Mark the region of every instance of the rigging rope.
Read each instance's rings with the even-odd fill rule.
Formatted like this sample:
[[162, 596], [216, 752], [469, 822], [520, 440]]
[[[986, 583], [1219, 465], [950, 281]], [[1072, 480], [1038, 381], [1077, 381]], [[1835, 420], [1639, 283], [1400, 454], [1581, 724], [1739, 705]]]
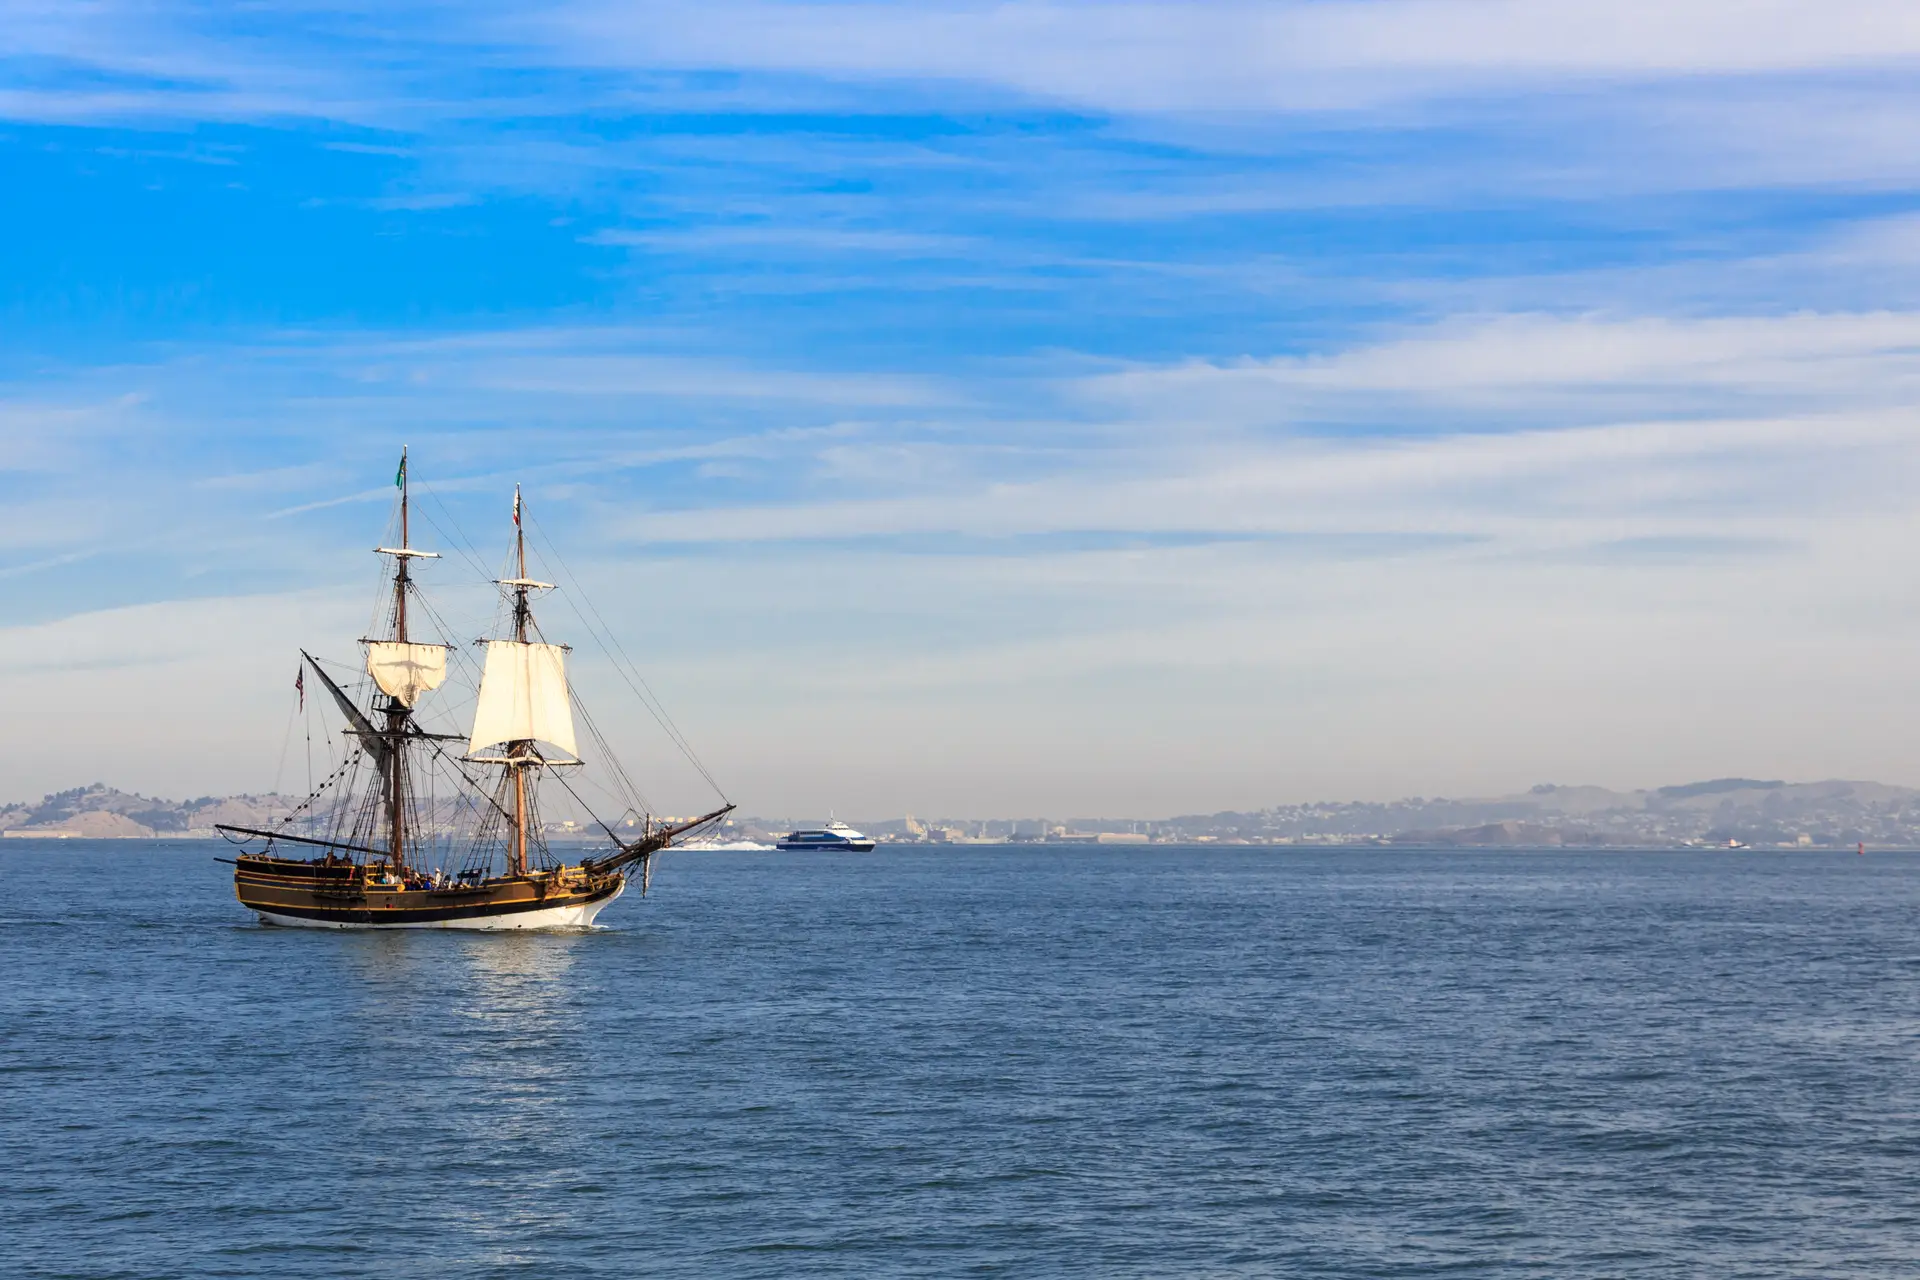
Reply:
[[614, 829], [598, 817], [593, 810], [578, 794], [567, 780], [563, 772], [556, 771], [555, 776], [563, 787], [587, 815], [598, 825], [613, 838], [616, 844], [620, 843], [618, 836], [612, 834]]
[[[523, 518], [533, 526], [557, 567], [573, 588], [567, 595], [569, 605], [635, 694], [715, 793], [724, 801], [727, 796], [667, 712], [600, 613], [532, 514], [523, 510]], [[574, 601], [576, 595], [600, 624], [599, 633]], [[631, 673], [621, 667], [622, 660]]]
[[488, 574], [478, 548], [465, 536], [458, 523], [432, 486], [416, 481], [414, 491], [421, 493], [437, 505], [452, 527], [451, 531], [434, 519], [430, 513], [423, 509], [422, 514], [434, 528], [484, 580]]
[[273, 792], [277, 795], [283, 778], [286, 759], [294, 727], [294, 722], [300, 708], [297, 703], [295, 707], [290, 707], [288, 724], [283, 736], [282, 748], [274, 779]]
[[594, 747], [608, 761], [610, 774], [617, 780], [625, 796], [617, 797], [625, 804], [648, 813], [652, 807], [615, 754], [612, 747], [578, 697], [569, 680], [568, 685], [569, 695]]
[[359, 753], [357, 752], [331, 774], [322, 783], [298, 805], [288, 812], [281, 820], [283, 825], [289, 823], [331, 786], [332, 782], [358, 761]]

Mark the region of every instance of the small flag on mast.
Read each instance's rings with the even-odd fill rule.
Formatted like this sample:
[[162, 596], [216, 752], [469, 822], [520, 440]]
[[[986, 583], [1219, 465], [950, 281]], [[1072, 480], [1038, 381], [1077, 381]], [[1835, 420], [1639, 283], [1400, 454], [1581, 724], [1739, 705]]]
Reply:
[[521, 523], [521, 497], [519, 487], [516, 486], [513, 509], [513, 521], [518, 528]]
[[404, 488], [406, 475], [406, 454], [403, 448], [403, 454], [396, 473], [395, 484], [396, 488]]
[[304, 712], [304, 665], [297, 670], [295, 686], [299, 701], [300, 712]]

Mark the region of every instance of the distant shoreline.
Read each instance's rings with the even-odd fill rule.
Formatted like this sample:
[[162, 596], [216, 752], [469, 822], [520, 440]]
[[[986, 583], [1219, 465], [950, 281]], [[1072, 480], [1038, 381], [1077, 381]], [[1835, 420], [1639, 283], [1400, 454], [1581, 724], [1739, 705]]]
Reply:
[[[1216, 845], [1227, 847], [1340, 847], [1575, 848], [1664, 850], [1698, 848], [1908, 849], [1920, 847], [1920, 789], [1866, 781], [1830, 780], [1806, 783], [1740, 778], [1719, 779], [1637, 791], [1543, 784], [1513, 795], [1457, 799], [1416, 797], [1389, 802], [1327, 801], [1151, 819], [1098, 818], [917, 818], [912, 815], [858, 822], [858, 828], [881, 844], [932, 847], [1015, 844], [1043, 846]], [[256, 794], [174, 801], [125, 793], [97, 783], [0, 808], [0, 837], [19, 839], [204, 839], [218, 823], [273, 830], [298, 804], [292, 796]], [[772, 845], [788, 831], [819, 825], [815, 817], [735, 816], [710, 837], [713, 845]], [[554, 822], [544, 834], [549, 843], [592, 843], [589, 824]], [[450, 813], [434, 824], [444, 832], [456, 826]]]
[[[837, 850], [782, 851], [768, 844], [670, 847], [670, 852], [682, 854], [739, 853], [779, 854], [783, 860], [804, 861], [826, 854], [855, 860], [891, 852], [957, 852], [977, 850], [1030, 850], [1075, 851], [1100, 856], [1139, 851], [1191, 852], [1216, 850], [1287, 853], [1325, 851], [1435, 853], [1713, 853], [1729, 855], [1772, 855], [1794, 853], [1853, 856], [1860, 846], [1783, 844], [1729, 846], [1710, 844], [1633, 844], [1521, 843], [1477, 844], [1364, 839], [1254, 842], [1171, 840], [1104, 845], [1081, 841], [975, 840], [953, 844], [922, 841], [878, 841], [873, 852], [855, 853]], [[126, 836], [96, 836], [11, 830], [0, 833], [0, 850], [11, 847], [111, 844], [133, 846], [169, 843], [231, 845], [216, 833], [174, 832]], [[1865, 843], [1866, 854], [1920, 853], [1920, 843], [1884, 845]], [[591, 847], [592, 841], [550, 839], [549, 846]]]

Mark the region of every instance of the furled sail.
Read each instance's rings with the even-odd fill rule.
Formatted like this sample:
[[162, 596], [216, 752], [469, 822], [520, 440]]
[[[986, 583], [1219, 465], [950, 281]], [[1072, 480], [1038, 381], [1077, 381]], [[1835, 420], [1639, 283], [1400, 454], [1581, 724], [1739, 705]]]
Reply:
[[577, 751], [562, 646], [514, 641], [489, 641], [470, 743], [470, 753], [476, 755], [489, 746], [515, 741], [536, 740], [550, 744], [577, 758]]
[[367, 670], [382, 691], [409, 707], [414, 706], [420, 695], [441, 685], [446, 676], [446, 648], [441, 645], [381, 641], [368, 644]]

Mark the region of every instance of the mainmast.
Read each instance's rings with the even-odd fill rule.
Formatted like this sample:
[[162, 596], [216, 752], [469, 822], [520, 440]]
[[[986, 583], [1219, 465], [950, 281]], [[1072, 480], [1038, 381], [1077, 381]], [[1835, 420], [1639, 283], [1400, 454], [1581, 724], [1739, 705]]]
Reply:
[[[565, 669], [566, 647], [541, 640], [530, 611], [531, 594], [554, 586], [528, 577], [521, 493], [516, 485], [513, 511], [515, 536], [511, 565], [514, 576], [495, 580], [511, 592], [512, 622], [510, 637], [485, 641], [487, 653], [466, 760], [504, 767], [496, 803], [508, 822], [505, 855], [509, 877], [527, 876], [532, 831], [537, 821], [534, 770], [580, 764]], [[536, 744], [551, 744], [561, 755], [543, 754]]]
[[[527, 760], [533, 753], [533, 742], [528, 739], [518, 739], [508, 744], [509, 768], [513, 774], [514, 808], [513, 830], [508, 853], [509, 875], [524, 876], [527, 871], [527, 837], [528, 815], [526, 782]], [[521, 490], [516, 483], [513, 512], [516, 543], [517, 570], [514, 584], [514, 639], [521, 644], [527, 644], [530, 613], [528, 598], [530, 584], [527, 576], [524, 531], [521, 521]]]

